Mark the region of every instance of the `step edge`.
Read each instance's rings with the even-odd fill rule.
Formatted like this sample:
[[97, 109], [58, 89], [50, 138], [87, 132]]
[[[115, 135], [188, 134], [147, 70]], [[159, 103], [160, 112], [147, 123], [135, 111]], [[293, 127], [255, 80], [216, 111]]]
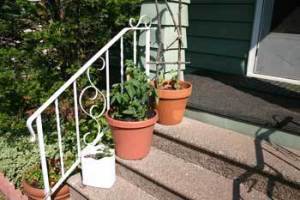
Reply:
[[[121, 162], [117, 161], [117, 169], [119, 166], [124, 168], [128, 174], [128, 170], [129, 171], [142, 178], [143, 179], [144, 179], [151, 184], [156, 185], [154, 186], [159, 187], [165, 191], [163, 192], [171, 193], [171, 194], [176, 196], [181, 199], [185, 199], [187, 198], [183, 195], [170, 188], [164, 184], [161, 183], [155, 180], [154, 180], [149, 176], [143, 173], [142, 173], [138, 170], [132, 168], [132, 167], [125, 164]], [[124, 177], [121, 175], [119, 176], [121, 176], [125, 179], [133, 184], [135, 184], [136, 183], [132, 181], [134, 180], [128, 180]], [[148, 193], [153, 196], [155, 195], [146, 191]], [[142, 186], [141, 188], [145, 191], [145, 190]], [[137, 187], [139, 187], [138, 184]]]
[[[81, 189], [77, 188], [78, 186], [78, 183], [74, 183], [76, 184], [69, 182], [71, 181], [70, 178], [74, 176], [81, 176], [80, 173], [80, 172], [77, 173], [68, 178], [68, 180], [66, 182], [67, 185], [73, 190], [77, 193], [79, 194], [88, 200], [89, 198], [90, 200], [89, 195], [88, 197], [85, 193], [87, 192], [82, 192], [83, 189], [84, 191], [84, 188]], [[129, 184], [137, 189], [137, 190], [141, 190], [144, 194], [152, 197], [154, 199], [152, 200], [158, 199], [151, 194], [147, 192], [140, 187], [139, 187], [133, 183], [129, 181], [123, 177], [117, 174], [116, 175], [116, 182], [119, 179], [121, 179], [127, 183], [125, 184]], [[99, 188], [99, 190], [104, 190], [101, 188]], [[81, 181], [79, 184], [82, 184]], [[109, 190], [111, 189], [106, 189]]]

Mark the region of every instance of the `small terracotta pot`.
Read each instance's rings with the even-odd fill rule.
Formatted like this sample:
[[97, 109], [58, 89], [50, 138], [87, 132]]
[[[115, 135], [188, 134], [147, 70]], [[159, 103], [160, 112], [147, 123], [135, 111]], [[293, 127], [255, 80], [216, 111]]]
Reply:
[[[44, 190], [42, 189], [36, 188], [30, 185], [27, 181], [23, 181], [22, 184], [23, 190], [26, 195], [27, 195], [30, 200], [43, 200], [45, 195], [44, 194]], [[70, 195], [69, 187], [67, 185], [63, 185], [56, 193], [51, 196], [53, 200], [64, 200], [69, 199]]]
[[155, 116], [147, 120], [143, 121], [138, 121], [134, 122], [128, 121], [123, 121], [114, 119], [109, 116], [108, 111], [105, 115], [108, 123], [112, 131], [115, 144], [116, 155], [122, 159], [131, 160], [136, 160], [144, 158], [149, 152], [151, 146], [154, 126], [158, 119], [157, 111], [155, 111]]
[[157, 89], [158, 96], [159, 98], [159, 102], [157, 106], [157, 109], [159, 114], [159, 118], [158, 123], [164, 125], [174, 125], [179, 123], [182, 121], [188, 99], [192, 92], [192, 84], [188, 82], [183, 81], [179, 81], [182, 89], [178, 90], [164, 89]]

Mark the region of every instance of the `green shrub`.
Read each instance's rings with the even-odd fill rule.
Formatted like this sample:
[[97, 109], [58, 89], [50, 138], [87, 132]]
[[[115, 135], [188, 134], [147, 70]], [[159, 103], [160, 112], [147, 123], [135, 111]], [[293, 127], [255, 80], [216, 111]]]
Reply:
[[[30, 166], [24, 170], [22, 176], [22, 180], [24, 180], [29, 184], [34, 187], [41, 189], [45, 188], [44, 187], [43, 176], [41, 167], [40, 163], [35, 163]], [[48, 171], [49, 179], [50, 186], [54, 186], [58, 181], [61, 175], [61, 169], [60, 160], [58, 159], [48, 159], [47, 162]], [[65, 169], [69, 169], [73, 163], [70, 161], [74, 160], [74, 155], [72, 154], [66, 154], [64, 158], [64, 165]]]
[[[25, 125], [26, 120], [31, 113], [46, 100], [85, 62], [108, 41], [123, 27], [128, 24], [128, 18], [138, 16], [140, 0], [67, 0], [61, 1], [53, 0], [49, 1], [43, 0], [38, 3], [33, 3], [26, 0], [2, 0], [0, 4], [0, 153], [0, 170], [14, 182], [18, 185], [24, 170], [33, 164], [40, 162], [36, 143], [29, 143], [29, 133]], [[56, 123], [50, 117], [52, 113], [43, 115], [45, 137], [47, 142], [48, 154], [52, 156], [51, 149], [57, 154], [56, 140], [52, 139], [56, 137], [53, 127]], [[65, 151], [75, 152], [74, 124], [62, 118], [65, 133]], [[65, 101], [62, 110], [65, 114], [63, 118], [68, 118], [72, 98], [71, 93], [66, 93]], [[78, 84], [81, 88], [86, 84], [86, 80], [80, 80]], [[82, 123], [91, 120], [83, 119]], [[82, 125], [83, 129], [89, 125]]]
[[0, 140], [0, 171], [4, 172], [6, 176], [18, 186], [20, 185], [23, 174], [23, 170], [26, 169], [32, 165], [38, 163], [39, 161], [38, 153], [38, 149], [36, 145], [28, 142], [28, 138], [23, 136], [17, 139], [13, 136], [8, 133], [4, 135], [1, 135]]

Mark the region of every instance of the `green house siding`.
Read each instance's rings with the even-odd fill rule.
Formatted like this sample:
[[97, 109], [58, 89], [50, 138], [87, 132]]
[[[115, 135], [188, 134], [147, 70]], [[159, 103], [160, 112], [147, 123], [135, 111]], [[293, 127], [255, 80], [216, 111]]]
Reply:
[[190, 26], [187, 31], [188, 41], [188, 49], [186, 55], [186, 60], [191, 62], [187, 69], [192, 71], [201, 69], [205, 69], [222, 72], [243, 75], [246, 73], [246, 66], [252, 30], [252, 25], [254, 16], [255, 0], [192, 0], [189, 9], [189, 20]]

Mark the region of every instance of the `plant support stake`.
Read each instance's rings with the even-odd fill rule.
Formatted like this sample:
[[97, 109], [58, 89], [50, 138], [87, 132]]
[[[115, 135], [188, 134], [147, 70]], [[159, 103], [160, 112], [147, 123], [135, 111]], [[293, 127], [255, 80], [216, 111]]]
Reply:
[[[156, 82], [155, 86], [157, 87], [157, 84], [159, 80], [159, 73], [160, 71], [159, 66], [167, 64], [177, 64], [177, 83], [180, 79], [181, 67], [182, 64], [186, 64], [188, 62], [182, 62], [182, 51], [181, 53], [183, 41], [182, 40], [182, 0], [178, 0], [178, 18], [177, 23], [175, 17], [175, 16], [167, 0], [164, 1], [168, 11], [169, 12], [177, 33], [177, 36], [175, 40], [165, 49], [163, 47], [162, 38], [162, 34], [161, 13], [159, 9], [158, 2], [158, 0], [155, 0], [156, 13], [157, 13], [158, 37], [158, 49], [157, 53], [156, 62], [150, 62], [150, 64], [155, 64], [156, 66]], [[162, 54], [164, 51], [169, 49], [177, 40], [178, 42], [178, 57], [177, 62], [164, 62], [162, 59]], [[164, 66], [163, 78], [165, 78], [164, 75], [166, 70]]]
[[179, 32], [178, 39], [178, 60], [179, 64], [178, 62], [177, 77], [177, 81], [181, 80], [180, 79], [181, 65], [181, 55], [182, 57], [181, 53], [182, 37], [182, 20], [181, 22], [182, 18], [182, 0], [179, 0], [179, 4], [178, 19], [178, 28]]

